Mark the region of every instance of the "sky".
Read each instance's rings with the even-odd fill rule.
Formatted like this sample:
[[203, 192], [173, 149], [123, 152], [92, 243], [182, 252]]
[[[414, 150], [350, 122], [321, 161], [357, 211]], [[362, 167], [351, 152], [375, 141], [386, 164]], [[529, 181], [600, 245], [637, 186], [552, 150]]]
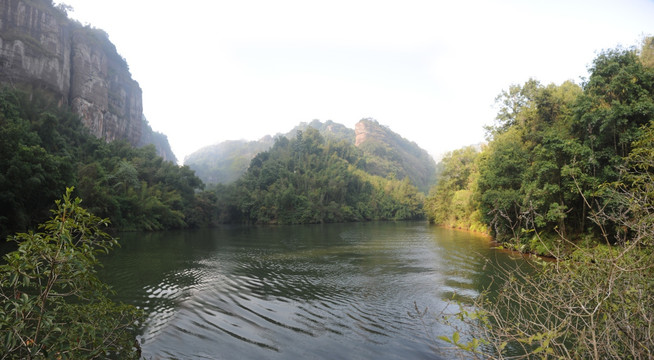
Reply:
[[497, 112], [494, 99], [502, 90], [533, 78], [544, 84], [572, 81], [580, 84], [597, 54], [603, 49], [638, 46], [645, 35], [654, 35], [654, 0], [503, 0], [499, 1], [379, 0], [235, 0], [64, 0], [75, 9], [68, 16], [106, 31], [143, 90], [144, 113], [153, 129], [166, 134], [179, 161], [200, 148], [227, 140], [256, 140], [264, 136], [287, 132], [301, 122], [332, 120], [351, 128], [362, 118], [372, 118], [422, 147], [438, 160], [445, 152], [485, 141], [484, 125], [492, 124]]

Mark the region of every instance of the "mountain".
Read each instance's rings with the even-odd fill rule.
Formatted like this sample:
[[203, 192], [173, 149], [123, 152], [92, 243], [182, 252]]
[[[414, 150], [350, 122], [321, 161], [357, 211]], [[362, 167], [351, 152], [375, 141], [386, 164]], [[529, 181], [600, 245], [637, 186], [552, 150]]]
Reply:
[[269, 150], [274, 145], [274, 138], [283, 136], [289, 139], [295, 137], [298, 131], [305, 131], [309, 128], [317, 129], [326, 139], [346, 140], [354, 144], [354, 131], [342, 125], [329, 120], [323, 123], [319, 120], [314, 120], [310, 123], [302, 122], [286, 134], [278, 134], [273, 137], [269, 135], [255, 141], [237, 140], [231, 140], [204, 147], [189, 155], [184, 159], [184, 164], [190, 167], [206, 184], [228, 184], [236, 180], [245, 173], [249, 166], [251, 161], [258, 153]]
[[[316, 119], [309, 123], [303, 122], [285, 134], [276, 134], [275, 138], [279, 137], [294, 138], [299, 131], [303, 132], [310, 128], [316, 129], [325, 140], [342, 141], [355, 145], [363, 152], [365, 161], [364, 170], [372, 174], [384, 177], [393, 176], [400, 180], [407, 177], [422, 191], [426, 193], [434, 181], [436, 165], [430, 155], [416, 144], [407, 140], [371, 119], [364, 119], [355, 125], [355, 130], [329, 120], [324, 123]], [[260, 152], [269, 150], [273, 146], [274, 141], [272, 136], [268, 136], [256, 141], [247, 141], [243, 140], [223, 142], [203, 148], [188, 156], [184, 163], [194, 170], [199, 177], [206, 183], [211, 184], [219, 183], [226, 184], [233, 182], [246, 172], [252, 159]]]
[[246, 171], [250, 164], [251, 159], [260, 152], [270, 149], [274, 143], [272, 136], [267, 136], [257, 141], [234, 140], [222, 142], [214, 145], [205, 147], [193, 153], [185, 158], [184, 164], [190, 167], [203, 182], [207, 184], [227, 184], [236, 180]]
[[385, 178], [367, 173], [358, 167], [366, 156], [348, 141], [328, 141], [316, 129], [309, 127], [304, 131], [299, 131], [290, 139], [283, 136], [277, 137], [272, 148], [254, 156], [245, 174], [232, 184], [217, 186], [213, 189], [217, 203], [216, 213], [218, 222], [254, 223], [259, 224], [292, 224], [325, 223], [379, 220], [415, 220], [423, 218], [422, 203], [423, 196], [408, 179]]
[[[64, 6], [55, 6], [51, 0], [0, 0], [0, 84], [6, 87], [44, 96], [62, 106], [67, 106], [76, 113], [94, 136], [110, 141], [122, 139], [135, 146], [145, 144], [145, 140], [158, 137], [144, 122], [142, 103], [142, 91], [138, 83], [132, 77], [125, 59], [120, 56], [104, 31], [80, 24], [68, 18]], [[158, 153], [167, 160], [176, 161], [167, 141], [159, 141]]]
[[351, 129], [341, 124], [333, 122], [332, 120], [328, 120], [324, 123], [319, 120], [314, 119], [311, 123], [302, 122], [284, 135], [286, 137], [290, 139], [296, 136], [298, 131], [305, 131], [309, 128], [317, 129], [326, 140], [334, 140], [339, 141], [344, 140], [350, 143], [354, 144], [355, 140], [355, 132]]
[[435, 182], [436, 164], [432, 157], [415, 143], [404, 138], [387, 127], [379, 124], [375, 119], [363, 119], [355, 125], [355, 146], [364, 152], [366, 161], [365, 170], [371, 174], [384, 177], [394, 176], [400, 179], [408, 177], [417, 188], [426, 194]]

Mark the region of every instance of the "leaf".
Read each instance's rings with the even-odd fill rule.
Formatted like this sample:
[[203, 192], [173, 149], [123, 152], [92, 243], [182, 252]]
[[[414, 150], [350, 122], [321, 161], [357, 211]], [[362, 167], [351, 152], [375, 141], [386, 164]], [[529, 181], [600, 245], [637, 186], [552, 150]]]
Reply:
[[444, 336], [440, 336], [437, 338], [451, 344], [452, 342], [448, 337]]
[[452, 337], [453, 343], [456, 344], [459, 342], [460, 338], [460, 336], [458, 332], [454, 332], [453, 336]]

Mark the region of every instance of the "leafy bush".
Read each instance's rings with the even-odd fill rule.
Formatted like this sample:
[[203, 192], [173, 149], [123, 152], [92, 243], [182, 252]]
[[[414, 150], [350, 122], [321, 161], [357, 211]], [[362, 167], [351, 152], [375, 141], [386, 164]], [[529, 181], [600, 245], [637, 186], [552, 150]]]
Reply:
[[42, 232], [19, 233], [9, 239], [18, 243], [18, 250], [5, 255], [4, 264], [0, 266], [0, 347], [5, 352], [0, 355], [1, 359], [80, 358], [92, 358], [111, 355], [125, 359], [139, 357], [139, 348], [135, 341], [133, 330], [142, 315], [141, 311], [129, 305], [115, 303], [108, 299], [111, 290], [97, 278], [95, 268], [99, 263], [96, 255], [109, 252], [118, 242], [100, 229], [108, 225], [108, 220], [96, 217], [81, 207], [79, 198], [71, 199], [72, 188], [68, 188], [62, 200], [57, 200], [51, 219], [39, 226]]

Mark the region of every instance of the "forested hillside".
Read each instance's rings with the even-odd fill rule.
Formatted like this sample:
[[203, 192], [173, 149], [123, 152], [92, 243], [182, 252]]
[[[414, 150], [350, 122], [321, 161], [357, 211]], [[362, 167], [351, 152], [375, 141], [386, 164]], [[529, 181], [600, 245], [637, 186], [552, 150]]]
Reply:
[[235, 181], [246, 172], [253, 157], [260, 152], [268, 150], [274, 143], [272, 136], [267, 136], [256, 141], [236, 140], [226, 141], [200, 149], [185, 158], [184, 164], [194, 170], [199, 178], [207, 184], [228, 184]]
[[317, 130], [309, 127], [304, 132], [298, 131], [295, 138], [278, 137], [271, 150], [257, 154], [244, 176], [232, 185], [218, 185], [215, 190], [217, 198], [219, 222], [277, 223], [282, 224], [337, 222], [350, 221], [422, 219], [422, 197], [408, 179], [403, 181], [371, 175], [362, 170], [363, 156], [359, 150], [347, 141], [326, 140]]
[[[454, 151], [443, 159], [443, 172], [437, 186], [432, 189], [425, 206], [430, 221], [456, 227], [487, 230], [500, 241], [512, 240], [521, 249], [545, 251], [547, 246], [535, 241], [534, 232], [580, 239], [586, 235], [599, 235], [602, 230], [588, 218], [592, 209], [618, 213], [624, 207], [613, 199], [609, 188], [621, 185], [629, 187], [632, 181], [627, 178], [627, 159], [637, 151], [652, 151], [647, 148], [654, 125], [654, 68], [652, 64], [652, 38], [646, 40], [643, 49], [614, 49], [601, 52], [590, 67], [590, 77], [579, 86], [571, 82], [544, 85], [533, 79], [502, 92], [496, 100], [500, 106], [495, 124], [488, 129], [489, 143], [480, 151], [470, 147]], [[616, 223], [608, 228], [613, 234], [611, 242], [619, 242], [623, 234]], [[651, 177], [651, 168], [640, 168], [643, 173]]]
[[[423, 192], [426, 193], [435, 180], [435, 164], [430, 155], [416, 144], [409, 141], [372, 119], [363, 119], [356, 124], [355, 130], [329, 120], [324, 122], [317, 120], [301, 123], [286, 134], [279, 134], [274, 137], [294, 138], [298, 132], [314, 129], [318, 131], [325, 140], [335, 142], [344, 141], [354, 145], [362, 150], [361, 169], [369, 173], [383, 177], [394, 177], [401, 180], [407, 178]], [[214, 145], [205, 147], [188, 156], [185, 160], [185, 165], [196, 171], [197, 175], [207, 184], [229, 184], [237, 179], [246, 172], [251, 160], [260, 152], [270, 149], [274, 142], [273, 137], [267, 136], [257, 141], [227, 141]]]
[[[269, 150], [274, 145], [274, 137], [268, 135], [256, 141], [236, 140], [222, 142], [214, 145], [203, 147], [185, 158], [184, 164], [190, 167], [207, 184], [229, 184], [235, 181], [247, 171], [251, 161], [258, 153]], [[345, 140], [354, 144], [354, 131], [342, 125], [329, 120], [323, 123], [317, 119], [309, 123], [303, 122], [284, 135], [278, 134], [275, 137], [283, 136], [290, 139], [296, 136], [298, 131], [304, 131], [310, 128], [318, 130], [324, 137], [334, 140]]]
[[365, 156], [365, 170], [371, 174], [386, 177], [390, 176], [401, 179], [409, 178], [414, 185], [422, 192], [427, 193], [429, 188], [435, 183], [436, 165], [432, 157], [415, 143], [404, 138], [387, 127], [380, 124], [375, 119], [363, 119], [355, 125], [356, 141], [356, 146], [361, 149]]
[[204, 186], [188, 167], [180, 167], [159, 157], [152, 145], [141, 148], [135, 148], [123, 141], [106, 142], [91, 135], [76, 115], [37, 95], [4, 90], [0, 94], [0, 229], [3, 236], [18, 231], [24, 231], [47, 218], [54, 200], [59, 198], [69, 186], [74, 186], [76, 195], [84, 199], [84, 206], [98, 216], [110, 218], [115, 228], [126, 230], [153, 230], [179, 228], [204, 224], [202, 212], [203, 206], [201, 195], [194, 193]]

